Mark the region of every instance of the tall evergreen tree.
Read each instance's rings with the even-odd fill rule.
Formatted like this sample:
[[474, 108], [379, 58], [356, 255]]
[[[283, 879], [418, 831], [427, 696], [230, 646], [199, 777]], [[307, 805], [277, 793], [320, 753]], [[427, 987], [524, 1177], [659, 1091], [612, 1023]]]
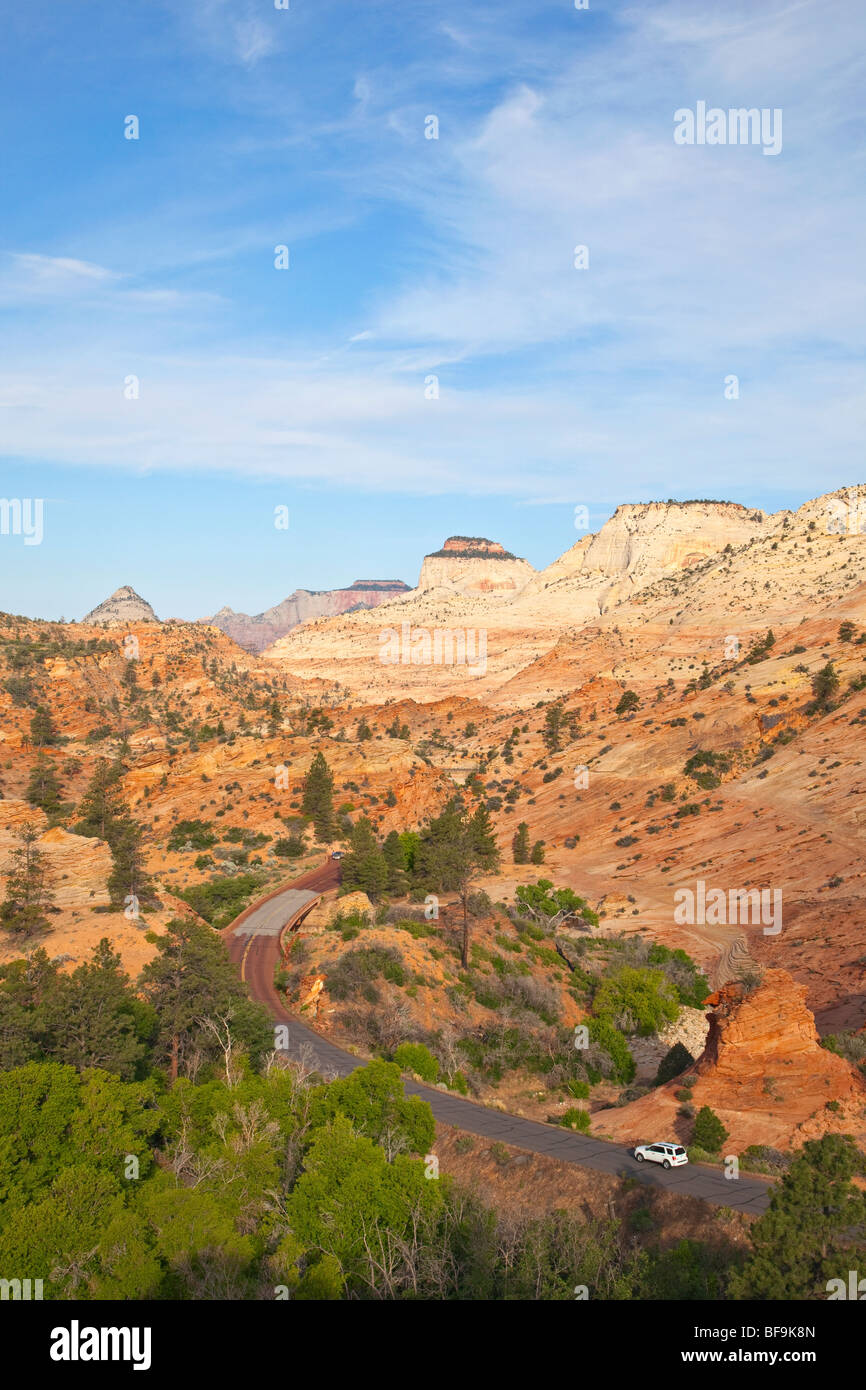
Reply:
[[434, 892], [456, 891], [461, 902], [463, 922], [462, 957], [463, 968], [468, 968], [470, 937], [470, 918], [469, 901], [474, 885], [481, 876], [495, 871], [500, 858], [486, 806], [480, 805], [472, 817], [467, 817], [457, 800], [451, 800], [439, 816], [430, 821], [421, 833], [421, 839], [415, 855], [414, 877], [419, 886]]
[[383, 847], [383, 854], [387, 869], [387, 888], [389, 893], [394, 896], [400, 896], [406, 891], [407, 883], [407, 857], [406, 848], [400, 835], [396, 830], [392, 830], [386, 838]]
[[514, 864], [525, 864], [529, 862], [530, 856], [529, 831], [528, 823], [521, 821], [512, 840], [512, 855]]
[[472, 847], [479, 866], [486, 873], [494, 873], [499, 865], [500, 857], [493, 823], [487, 806], [481, 801], [468, 823]]
[[548, 707], [545, 716], [544, 728], [542, 734], [543, 740], [548, 752], [553, 753], [560, 751], [562, 746], [562, 738], [565, 720], [562, 703], [557, 702]]
[[142, 841], [142, 828], [130, 817], [114, 826], [110, 843], [113, 866], [107, 885], [112, 904], [118, 906], [124, 905], [129, 898], [134, 898], [140, 907], [156, 901], [156, 895], [152, 880], [146, 871]]
[[55, 745], [59, 742], [58, 735], [49, 712], [45, 706], [38, 704], [30, 723], [30, 735], [32, 744], [38, 748]]
[[[80, 966], [70, 975], [59, 975], [42, 1011], [51, 1040], [45, 1047], [46, 1056], [79, 1068], [98, 1067], [129, 1080], [133, 1079], [146, 1051], [137, 1026], [146, 1007], [132, 993], [129, 978], [122, 968], [120, 955], [113, 951], [107, 938], [103, 938], [92, 952], [92, 960]], [[155, 1017], [150, 1017], [150, 1027], [155, 1026]]]
[[26, 800], [32, 805], [44, 811], [47, 816], [55, 816], [63, 809], [62, 796], [62, 787], [53, 764], [44, 754], [39, 754], [33, 766], [26, 792]]
[[823, 705], [827, 704], [837, 692], [840, 684], [840, 678], [832, 662], [828, 662], [825, 666], [812, 677], [812, 690], [818, 704]]
[[0, 926], [24, 937], [47, 931], [49, 927], [47, 914], [53, 905], [53, 896], [48, 885], [45, 856], [34, 846], [39, 834], [34, 825], [27, 823], [19, 833], [20, 846], [12, 854], [12, 870], [7, 879], [5, 900], [0, 905]]
[[373, 827], [368, 818], [362, 816], [353, 827], [350, 838], [350, 849], [341, 862], [341, 882], [344, 887], [365, 892], [372, 897], [378, 897], [388, 886], [389, 870], [385, 857], [377, 841]]
[[330, 839], [334, 832], [333, 778], [323, 754], [320, 750], [314, 757], [305, 780], [302, 803], [302, 811], [312, 819], [318, 839], [324, 841]]
[[0, 1073], [44, 1056], [43, 1048], [49, 1029], [45, 1016], [45, 1005], [53, 993], [59, 973], [59, 966], [50, 960], [44, 948], [39, 946], [27, 959], [18, 959], [0, 966]]
[[158, 954], [143, 970], [138, 982], [142, 993], [155, 1010], [158, 1021], [155, 1048], [156, 1062], [167, 1066], [172, 1081], [197, 1052], [206, 1058], [216, 1055], [213, 1035], [205, 1025], [205, 1019], [226, 1019], [234, 1040], [248, 1049], [255, 1059], [273, 1045], [273, 1029], [266, 1011], [248, 998], [245, 986], [239, 980], [221, 939], [210, 929], [190, 920], [169, 921], [164, 935], [147, 937], [156, 945]]
[[89, 784], [79, 806], [79, 822], [76, 827], [77, 834], [97, 837], [110, 843], [126, 813], [119, 784], [122, 773], [122, 767], [119, 761], [100, 758], [96, 764]]

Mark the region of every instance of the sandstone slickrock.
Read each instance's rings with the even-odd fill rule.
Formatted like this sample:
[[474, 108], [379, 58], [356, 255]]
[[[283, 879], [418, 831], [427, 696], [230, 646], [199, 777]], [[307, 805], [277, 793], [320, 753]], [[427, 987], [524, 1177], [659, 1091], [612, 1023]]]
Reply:
[[[583, 538], [545, 570], [537, 572], [526, 561], [507, 556], [496, 543], [479, 538], [451, 537], [439, 552], [425, 558], [418, 588], [374, 614], [360, 612], [303, 625], [264, 652], [291, 672], [340, 681], [364, 698], [401, 693], [428, 700], [454, 693], [478, 697], [503, 688], [563, 640], [563, 633], [614, 612], [666, 576], [673, 581], [729, 547], [736, 551], [764, 534], [770, 523], [763, 513], [725, 502], [665, 503], [621, 505], [596, 535]], [[484, 634], [484, 662], [430, 665], [402, 662], [386, 668], [379, 659], [384, 620], [398, 629], [407, 624], [428, 630]]]

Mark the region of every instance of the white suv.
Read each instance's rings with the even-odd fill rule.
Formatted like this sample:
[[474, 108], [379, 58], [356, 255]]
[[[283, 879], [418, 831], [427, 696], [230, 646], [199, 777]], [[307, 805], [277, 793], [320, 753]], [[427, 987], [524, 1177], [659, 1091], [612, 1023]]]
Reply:
[[688, 1156], [684, 1147], [671, 1143], [657, 1143], [646, 1145], [636, 1145], [634, 1149], [634, 1157], [638, 1162], [649, 1161], [660, 1163], [666, 1169], [688, 1163]]

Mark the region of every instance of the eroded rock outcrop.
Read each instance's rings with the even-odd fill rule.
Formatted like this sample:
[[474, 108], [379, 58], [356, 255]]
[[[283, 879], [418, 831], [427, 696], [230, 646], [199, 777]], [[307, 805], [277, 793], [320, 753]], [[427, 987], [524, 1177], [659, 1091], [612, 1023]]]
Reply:
[[[741, 982], [732, 982], [709, 997], [709, 1030], [705, 1050], [693, 1068], [691, 1108], [711, 1107], [729, 1131], [724, 1153], [737, 1154], [750, 1144], [768, 1144], [789, 1151], [806, 1140], [831, 1131], [849, 1133], [866, 1145], [866, 1082], [850, 1063], [821, 1046], [812, 1013], [805, 1007], [806, 989], [782, 969], [769, 969], [751, 992]], [[597, 1112], [595, 1130], [627, 1142], [641, 1138], [690, 1140], [693, 1121], [683, 1111], [675, 1093], [684, 1087], [680, 1077], [623, 1108]]]

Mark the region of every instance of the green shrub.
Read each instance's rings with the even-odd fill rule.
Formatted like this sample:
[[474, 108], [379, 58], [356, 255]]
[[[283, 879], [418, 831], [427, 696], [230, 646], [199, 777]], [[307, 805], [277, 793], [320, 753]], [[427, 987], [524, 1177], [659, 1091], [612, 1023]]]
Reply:
[[602, 1048], [609, 1056], [613, 1065], [613, 1079], [624, 1085], [629, 1084], [634, 1078], [636, 1071], [636, 1065], [625, 1038], [607, 1017], [594, 1017], [589, 1020], [587, 1025], [590, 1041]]
[[563, 1126], [584, 1133], [588, 1132], [590, 1127], [590, 1113], [583, 1108], [573, 1107], [564, 1112], [559, 1118], [559, 1123]]
[[188, 903], [199, 915], [216, 928], [228, 925], [241, 910], [246, 901], [259, 887], [258, 881], [252, 874], [238, 874], [231, 877], [222, 878], [214, 881], [190, 886], [178, 892], [178, 896]]
[[648, 1208], [643, 1206], [636, 1209], [628, 1218], [628, 1223], [631, 1230], [636, 1233], [646, 1233], [654, 1228], [655, 1222]]
[[405, 1042], [399, 1045], [393, 1055], [393, 1060], [402, 1070], [414, 1073], [430, 1084], [435, 1084], [439, 1078], [439, 1064], [426, 1047], [420, 1043]]
[[175, 852], [183, 850], [189, 844], [194, 850], [204, 850], [213, 846], [217, 840], [217, 836], [209, 823], [199, 820], [184, 820], [179, 822], [172, 828], [167, 844], [168, 850]]
[[692, 1139], [693, 1144], [705, 1151], [712, 1154], [717, 1154], [728, 1137], [729, 1133], [717, 1115], [707, 1106], [703, 1106], [698, 1112], [695, 1121]]
[[695, 1059], [682, 1043], [678, 1042], [672, 1046], [659, 1063], [654, 1084], [658, 1086], [664, 1084], [680, 1074], [689, 1066], [693, 1064]]
[[645, 1036], [657, 1031], [667, 1023], [675, 1021], [679, 1013], [678, 992], [662, 970], [651, 968], [623, 966], [602, 981], [593, 1001], [593, 1010], [598, 1017], [607, 1016], [613, 1022], [629, 1031]]
[[275, 842], [273, 847], [275, 855], [285, 858], [297, 858], [302, 856], [305, 851], [305, 846], [303, 841], [299, 836], [279, 837]]
[[402, 959], [395, 949], [382, 946], [357, 948], [343, 955], [331, 970], [328, 979], [328, 990], [331, 997], [341, 1001], [359, 993], [371, 1003], [377, 1002], [378, 995], [371, 985], [378, 976], [401, 987], [406, 984], [406, 973]]

